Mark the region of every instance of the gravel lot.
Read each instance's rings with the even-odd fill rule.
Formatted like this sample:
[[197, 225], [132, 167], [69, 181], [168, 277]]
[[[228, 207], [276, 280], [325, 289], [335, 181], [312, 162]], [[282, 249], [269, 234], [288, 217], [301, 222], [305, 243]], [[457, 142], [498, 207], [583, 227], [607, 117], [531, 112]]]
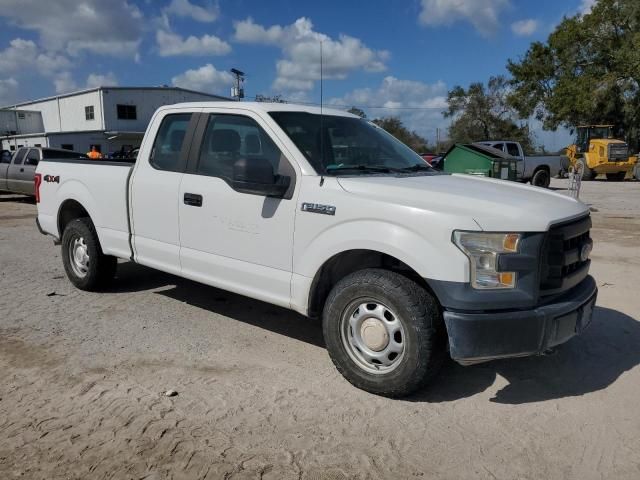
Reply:
[[[109, 292], [98, 294], [76, 291], [65, 278], [58, 247], [34, 228], [35, 204], [18, 196], [0, 194], [0, 479], [251, 478], [278, 479], [408, 478], [551, 479], [640, 479], [640, 182], [609, 183], [600, 181], [583, 183], [582, 199], [592, 205], [595, 243], [592, 271], [601, 289], [591, 329], [548, 356], [495, 362], [464, 368], [449, 361], [432, 387], [407, 400], [387, 400], [354, 389], [335, 371], [323, 346], [320, 324], [285, 310], [128, 263], [120, 263], [117, 281]], [[172, 388], [180, 393], [170, 399], [161, 393]], [[553, 187], [562, 191], [567, 182], [554, 180]]]

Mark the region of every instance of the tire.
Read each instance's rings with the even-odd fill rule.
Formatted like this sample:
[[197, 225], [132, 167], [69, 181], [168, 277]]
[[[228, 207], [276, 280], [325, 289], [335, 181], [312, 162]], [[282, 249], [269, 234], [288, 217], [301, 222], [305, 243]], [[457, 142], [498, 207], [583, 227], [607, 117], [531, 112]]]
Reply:
[[610, 181], [618, 182], [623, 181], [626, 175], [626, 172], [619, 172], [617, 173], [607, 173], [606, 176], [607, 180]]
[[90, 218], [79, 218], [68, 223], [63, 233], [62, 240], [62, 259], [66, 274], [73, 285], [82, 290], [95, 291], [105, 287], [115, 275], [117, 267], [117, 261], [116, 257], [104, 255], [101, 248], [97, 234]]
[[597, 175], [593, 170], [588, 167], [584, 161], [585, 160], [579, 160], [579, 164], [580, 162], [582, 164], [584, 168], [583, 167], [582, 181], [591, 181], [595, 179]]
[[[337, 283], [328, 296], [323, 310], [323, 334], [329, 354], [338, 371], [354, 386], [374, 394], [390, 397], [400, 397], [405, 396], [425, 386], [437, 373], [444, 359], [446, 343], [446, 336], [441, 311], [434, 297], [416, 283], [394, 272], [378, 269], [365, 269], [349, 275]], [[387, 365], [366, 358], [368, 354], [378, 355]], [[384, 348], [384, 335], [380, 335], [381, 329], [386, 329], [388, 344]], [[365, 330], [373, 333], [362, 335]]]
[[532, 185], [544, 188], [548, 188], [550, 184], [550, 174], [547, 170], [543, 168], [536, 171], [533, 176], [531, 180]]

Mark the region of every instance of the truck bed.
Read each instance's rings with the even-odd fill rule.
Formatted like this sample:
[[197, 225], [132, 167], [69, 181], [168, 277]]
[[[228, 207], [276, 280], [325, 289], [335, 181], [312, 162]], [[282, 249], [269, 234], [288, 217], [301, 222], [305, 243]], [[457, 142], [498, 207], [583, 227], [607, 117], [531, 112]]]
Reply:
[[62, 202], [77, 202], [85, 208], [93, 221], [105, 253], [122, 257], [129, 257], [131, 253], [129, 241], [129, 223], [128, 206], [129, 202], [128, 181], [134, 162], [126, 161], [113, 161], [66, 159], [48, 159], [40, 162], [36, 173], [41, 175], [40, 194], [40, 202], [38, 212], [38, 221], [43, 230], [57, 233], [56, 237], [60, 240], [62, 232], [59, 231], [57, 214]]

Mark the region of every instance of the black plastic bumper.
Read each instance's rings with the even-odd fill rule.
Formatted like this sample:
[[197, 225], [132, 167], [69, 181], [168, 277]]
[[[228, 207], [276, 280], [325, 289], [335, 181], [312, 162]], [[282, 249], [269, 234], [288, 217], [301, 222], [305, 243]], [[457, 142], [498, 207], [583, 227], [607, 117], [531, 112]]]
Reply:
[[451, 358], [463, 364], [470, 364], [500, 358], [524, 356], [540, 354], [552, 347], [565, 342], [585, 329], [591, 321], [597, 295], [597, 287], [594, 279], [590, 275], [566, 294], [550, 303], [528, 310], [504, 311], [492, 313], [477, 313], [445, 311], [444, 316], [449, 338]]

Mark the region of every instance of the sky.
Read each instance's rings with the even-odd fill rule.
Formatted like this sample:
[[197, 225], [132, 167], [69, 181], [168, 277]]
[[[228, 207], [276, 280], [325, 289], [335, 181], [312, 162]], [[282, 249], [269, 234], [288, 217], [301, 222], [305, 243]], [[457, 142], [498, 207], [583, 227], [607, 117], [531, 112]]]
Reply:
[[[532, 41], [544, 40], [563, 17], [588, 12], [595, 0], [377, 0], [361, 1], [219, 0], [0, 0], [0, 105], [96, 86], [144, 86], [171, 85], [229, 96], [233, 78], [229, 71], [232, 67], [246, 72], [245, 91], [247, 101], [258, 95], [280, 95], [289, 101], [320, 103], [320, 48], [322, 44], [324, 103], [343, 108], [353, 105], [363, 109], [370, 118], [393, 115], [400, 117], [408, 127], [434, 142], [437, 128], [443, 137], [450, 120], [442, 118], [448, 89], [488, 79], [491, 75], [506, 74], [507, 59], [520, 59]], [[536, 122], [531, 122], [538, 143], [553, 151], [570, 143], [568, 131], [544, 132]]]

